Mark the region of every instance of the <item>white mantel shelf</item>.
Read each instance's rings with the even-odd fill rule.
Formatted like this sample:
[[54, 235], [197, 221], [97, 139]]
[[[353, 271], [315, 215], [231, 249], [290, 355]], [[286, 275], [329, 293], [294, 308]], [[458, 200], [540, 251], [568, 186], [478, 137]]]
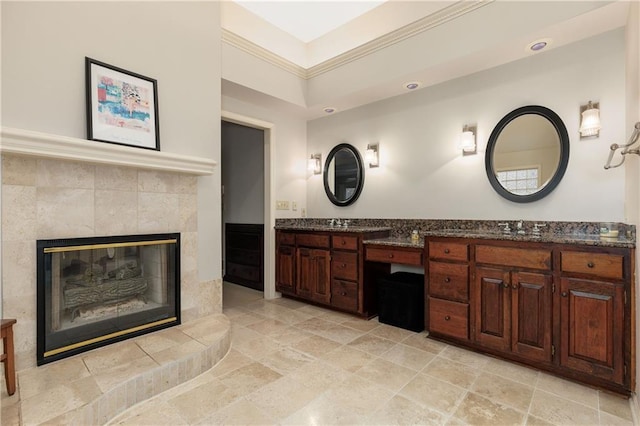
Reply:
[[217, 163], [213, 160], [158, 151], [113, 144], [14, 128], [1, 127], [0, 153], [7, 153], [75, 161], [167, 171], [198, 175], [211, 175]]

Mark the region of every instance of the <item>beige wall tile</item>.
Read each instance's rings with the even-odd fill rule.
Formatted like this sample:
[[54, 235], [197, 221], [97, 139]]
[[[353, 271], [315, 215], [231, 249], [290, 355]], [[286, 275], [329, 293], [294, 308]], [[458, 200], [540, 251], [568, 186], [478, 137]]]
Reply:
[[45, 188], [38, 187], [37, 192], [37, 234], [39, 238], [83, 237], [94, 235], [94, 191], [91, 189]]
[[2, 241], [13, 241], [32, 240], [36, 238], [37, 233], [37, 221], [36, 204], [37, 192], [35, 187], [30, 186], [2, 185]]
[[5, 154], [4, 154], [2, 156], [2, 184], [10, 185], [36, 186], [36, 180], [37, 160], [33, 157]]
[[197, 194], [178, 194], [179, 198], [180, 225], [180, 229], [184, 232], [193, 232], [197, 231]]
[[138, 230], [143, 233], [170, 232], [175, 232], [180, 229], [179, 195], [177, 194], [142, 192], [138, 194]]
[[36, 183], [38, 187], [48, 187], [86, 189], [94, 189], [95, 166], [91, 164], [51, 159], [37, 159], [37, 178]]
[[182, 174], [184, 175], [179, 175], [178, 185], [177, 190], [178, 193], [191, 194], [197, 194], [197, 188], [198, 180], [197, 176]]
[[138, 191], [138, 170], [134, 168], [109, 166], [101, 165], [95, 165], [95, 189], [127, 191]]
[[136, 234], [138, 219], [137, 217], [138, 211], [137, 207], [138, 197], [136, 192], [117, 191], [109, 190], [95, 190], [95, 229], [96, 235], [102, 235], [106, 236], [113, 235]]
[[[16, 298], [21, 297], [27, 299], [36, 294], [36, 240], [30, 240], [28, 241], [7, 241], [2, 243], [2, 247], [3, 263], [2, 267], [3, 297], [8, 298]], [[32, 302], [35, 306], [35, 297], [33, 297]]]
[[138, 190], [141, 192], [166, 193], [180, 193], [179, 189], [181, 188], [181, 180], [179, 174], [160, 171], [146, 170], [138, 170]]

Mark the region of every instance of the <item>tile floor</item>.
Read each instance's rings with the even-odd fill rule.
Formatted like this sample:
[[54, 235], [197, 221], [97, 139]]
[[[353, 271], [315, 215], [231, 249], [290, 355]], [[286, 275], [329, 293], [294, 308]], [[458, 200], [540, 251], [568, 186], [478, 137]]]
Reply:
[[230, 284], [224, 284], [224, 313], [230, 318], [232, 326], [232, 346], [230, 352], [217, 366], [200, 376], [131, 409], [112, 421], [111, 425], [218, 425], [244, 424], [318, 425], [355, 424], [378, 425], [404, 424], [541, 425], [632, 425], [632, 414], [627, 400], [533, 370], [454, 347], [425, 338], [425, 333], [415, 333], [383, 324], [375, 320], [367, 321], [283, 298], [271, 301], [263, 300], [260, 293]]

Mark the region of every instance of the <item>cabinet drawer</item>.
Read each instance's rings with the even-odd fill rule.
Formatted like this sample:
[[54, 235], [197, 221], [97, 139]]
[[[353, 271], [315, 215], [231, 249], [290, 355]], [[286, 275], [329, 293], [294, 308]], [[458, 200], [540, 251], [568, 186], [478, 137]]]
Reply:
[[449, 301], [430, 297], [428, 305], [429, 313], [429, 332], [437, 333], [450, 336], [461, 339], [469, 339], [469, 305], [467, 304]]
[[329, 235], [301, 234], [296, 234], [296, 241], [299, 246], [311, 247], [324, 248], [329, 248]]
[[601, 253], [577, 252], [569, 251], [561, 251], [561, 268], [563, 272], [567, 272], [587, 274], [605, 278], [620, 279], [624, 278], [624, 272], [623, 263], [624, 257], [620, 255]]
[[409, 251], [394, 249], [390, 247], [367, 247], [366, 252], [366, 260], [379, 262], [390, 263], [414, 265], [423, 265], [422, 256], [422, 250], [417, 250]]
[[476, 263], [492, 264], [496, 265], [548, 270], [551, 269], [551, 251], [546, 249], [526, 249], [485, 245], [477, 245], [475, 255]]
[[447, 263], [429, 261], [429, 295], [441, 298], [467, 302], [469, 297], [469, 266], [465, 264]]
[[280, 232], [282, 233], [278, 233], [278, 243], [282, 245], [294, 245], [295, 243], [295, 234], [291, 233], [284, 233]]
[[428, 245], [430, 259], [439, 259], [461, 261], [467, 261], [469, 257], [469, 245], [461, 243], [443, 242], [431, 241]]
[[358, 283], [333, 279], [331, 286], [331, 305], [339, 308], [353, 311], [357, 311], [358, 307], [358, 288], [357, 284]]
[[334, 235], [331, 237], [332, 243], [332, 247], [335, 249], [353, 250], [357, 250], [358, 246], [358, 241], [357, 237], [349, 236]]
[[358, 281], [358, 257], [357, 253], [332, 252], [331, 271], [332, 278], [339, 278], [347, 280]]

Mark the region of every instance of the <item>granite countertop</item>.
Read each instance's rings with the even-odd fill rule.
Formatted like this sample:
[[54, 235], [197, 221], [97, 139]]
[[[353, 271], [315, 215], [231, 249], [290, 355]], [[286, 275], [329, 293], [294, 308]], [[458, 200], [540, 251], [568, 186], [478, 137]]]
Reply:
[[417, 242], [410, 239], [410, 237], [390, 237], [386, 238], [364, 240], [363, 243], [367, 245], [382, 245], [394, 247], [404, 247], [422, 249], [424, 248], [424, 238], [420, 238]]
[[354, 233], [367, 232], [392, 231], [391, 227], [362, 226], [334, 226], [310, 224], [305, 224], [303, 225], [276, 225], [274, 229], [279, 230], [309, 231], [339, 232], [346, 233], [352, 232]]

